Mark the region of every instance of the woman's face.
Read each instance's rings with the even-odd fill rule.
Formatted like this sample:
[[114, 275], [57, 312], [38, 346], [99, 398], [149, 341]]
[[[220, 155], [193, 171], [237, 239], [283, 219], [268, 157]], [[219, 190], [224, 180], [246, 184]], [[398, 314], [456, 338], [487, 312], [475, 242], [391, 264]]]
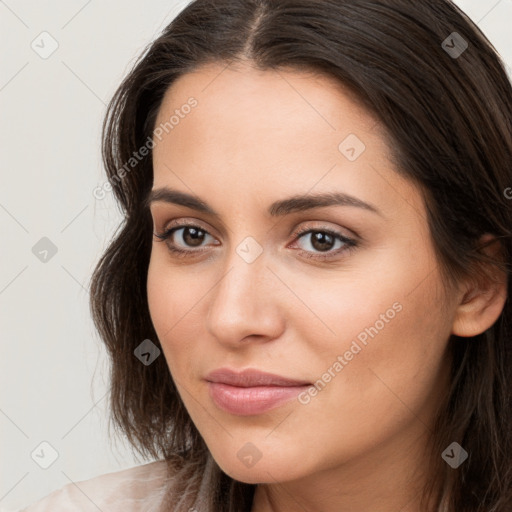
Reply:
[[[393, 460], [406, 457], [420, 464], [427, 432], [447, 382], [447, 348], [456, 302], [445, 296], [419, 189], [395, 173], [379, 124], [330, 78], [289, 71], [258, 71], [247, 66], [236, 69], [218, 63], [181, 77], [167, 92], [158, 115], [153, 155], [154, 175], [152, 213], [155, 234], [176, 227], [166, 241], [154, 239], [147, 281], [150, 313], [168, 365], [187, 410], [220, 467], [231, 476], [245, 482], [283, 482], [349, 466], [356, 476], [366, 461], [378, 459], [388, 467]], [[221, 374], [213, 385], [209, 373], [223, 368], [237, 373], [250, 368], [298, 382], [245, 380], [235, 385]], [[161, 193], [168, 189], [199, 200], [204, 208], [179, 203], [176, 195]], [[173, 254], [172, 247], [186, 252]]]

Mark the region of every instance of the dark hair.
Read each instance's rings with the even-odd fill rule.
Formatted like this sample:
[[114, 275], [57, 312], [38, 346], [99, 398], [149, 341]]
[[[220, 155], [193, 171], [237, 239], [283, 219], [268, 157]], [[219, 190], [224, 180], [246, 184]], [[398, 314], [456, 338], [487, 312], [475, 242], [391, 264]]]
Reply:
[[[126, 162], [151, 138], [164, 93], [181, 76], [207, 63], [234, 63], [247, 60], [262, 70], [292, 69], [324, 73], [344, 85], [385, 128], [397, 172], [417, 184], [424, 195], [429, 228], [445, 283], [455, 284], [465, 277], [491, 279], [490, 266], [506, 272], [508, 297], [498, 320], [482, 334], [468, 339], [452, 335], [449, 344], [453, 362], [450, 387], [446, 396], [440, 398], [439, 412], [432, 434], [432, 461], [428, 460], [431, 478], [423, 496], [425, 505], [431, 499], [439, 510], [444, 494], [450, 512], [510, 512], [512, 508], [512, 318], [509, 275], [512, 261], [512, 200], [507, 198], [512, 182], [512, 87], [499, 54], [478, 27], [451, 1], [367, 0], [197, 0], [189, 4], [144, 51], [111, 100], [103, 126], [103, 158], [109, 180], [125, 219], [96, 268], [91, 282], [91, 312], [111, 359], [111, 419], [140, 454], [167, 460], [171, 477], [169, 494], [176, 512], [188, 511], [196, 502], [201, 480], [207, 489], [201, 510], [238, 512], [250, 509], [255, 486], [232, 479], [218, 468], [180, 399], [164, 357], [145, 367], [134, 355], [134, 350], [145, 338], [159, 343], [149, 314], [146, 281], [152, 243], [152, 219], [145, 200], [152, 185], [152, 153], [127, 169]], [[442, 451], [456, 440], [470, 455], [457, 470], [450, 468], [441, 458]], [[501, 256], [491, 259], [478, 244], [483, 234], [491, 234], [502, 244]], [[459, 56], [448, 49], [463, 50], [462, 39], [469, 45]]]

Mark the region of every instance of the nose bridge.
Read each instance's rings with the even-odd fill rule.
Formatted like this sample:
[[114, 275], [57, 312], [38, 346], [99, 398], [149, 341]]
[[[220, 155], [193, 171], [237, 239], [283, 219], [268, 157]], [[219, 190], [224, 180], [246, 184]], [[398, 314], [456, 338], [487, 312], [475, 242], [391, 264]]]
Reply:
[[257, 255], [253, 245], [243, 242], [232, 251], [226, 263], [226, 271], [217, 286], [217, 291], [214, 295], [217, 308], [229, 307], [233, 316], [239, 311], [251, 315], [264, 302], [269, 275], [264, 275], [270, 273], [266, 266], [266, 260], [262, 253]]
[[237, 342], [250, 335], [257, 335], [274, 336], [279, 328], [279, 309], [275, 302], [275, 296], [272, 292], [274, 276], [267, 267], [267, 260], [262, 248], [255, 240], [248, 237], [232, 250], [226, 261], [225, 269], [211, 296], [208, 314], [208, 328], [216, 338]]
[[268, 259], [263, 247], [253, 236], [246, 236], [237, 245], [233, 246], [226, 258], [226, 273], [219, 284], [219, 293], [226, 293], [234, 298], [238, 296], [250, 296], [246, 304], [260, 301], [260, 293], [265, 293], [265, 287], [270, 273], [267, 267]]

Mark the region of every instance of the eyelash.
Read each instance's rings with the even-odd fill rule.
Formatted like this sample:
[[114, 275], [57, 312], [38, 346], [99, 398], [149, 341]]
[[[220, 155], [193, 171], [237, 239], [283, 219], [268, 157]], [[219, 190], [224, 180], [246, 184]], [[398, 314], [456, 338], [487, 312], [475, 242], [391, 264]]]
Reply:
[[[308, 258], [316, 259], [321, 261], [330, 260], [343, 253], [352, 251], [358, 246], [358, 242], [354, 239], [345, 236], [340, 233], [327, 228], [304, 228], [295, 232], [293, 236], [297, 239], [307, 234], [314, 233], [322, 233], [327, 234], [344, 243], [345, 246], [333, 252], [328, 253], [328, 255], [317, 255], [322, 253], [313, 254], [300, 248], [298, 252]], [[195, 224], [180, 224], [166, 230], [161, 233], [154, 233], [161, 243], [169, 240], [176, 230], [187, 228], [195, 228], [211, 236], [206, 230]], [[203, 252], [202, 250], [190, 250], [180, 249], [170, 243], [167, 243], [169, 251], [178, 257], [186, 257], [193, 254]]]

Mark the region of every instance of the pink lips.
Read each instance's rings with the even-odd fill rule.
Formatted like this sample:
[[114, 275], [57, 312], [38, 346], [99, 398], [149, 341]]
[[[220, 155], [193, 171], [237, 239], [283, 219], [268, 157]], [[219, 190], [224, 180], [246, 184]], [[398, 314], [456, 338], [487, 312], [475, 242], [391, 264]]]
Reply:
[[221, 368], [208, 374], [205, 379], [208, 383], [210, 396], [218, 407], [227, 412], [238, 415], [256, 415], [275, 408], [294, 397], [312, 384], [302, 380], [295, 380], [272, 374], [251, 369], [247, 369], [241, 372], [236, 372], [227, 368]]

